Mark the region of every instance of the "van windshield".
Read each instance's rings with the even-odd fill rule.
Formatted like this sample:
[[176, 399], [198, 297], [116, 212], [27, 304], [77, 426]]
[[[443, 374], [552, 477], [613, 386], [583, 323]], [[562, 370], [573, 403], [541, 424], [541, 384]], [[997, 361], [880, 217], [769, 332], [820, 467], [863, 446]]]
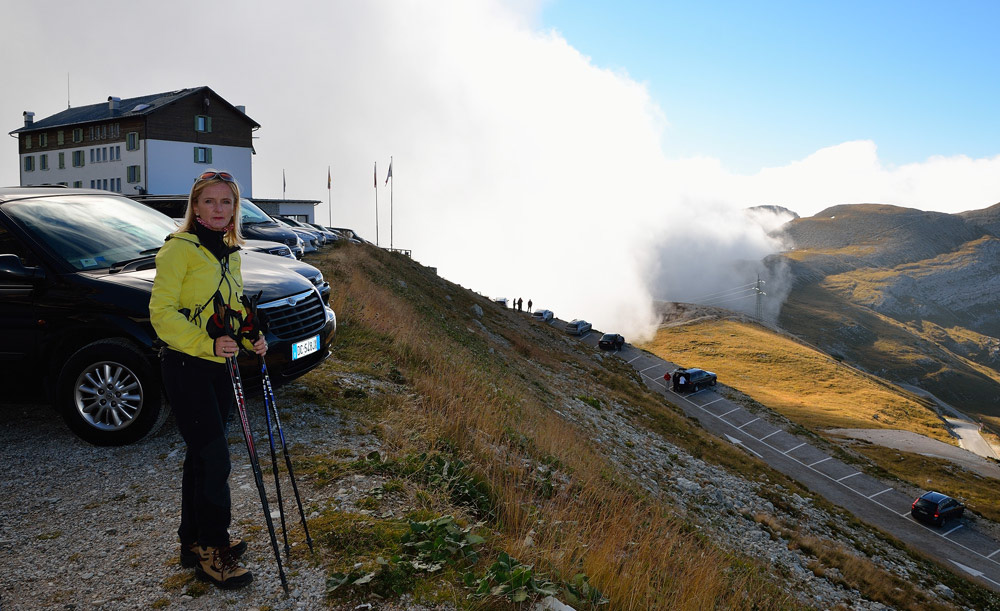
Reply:
[[137, 259], [150, 254], [163, 245], [165, 237], [178, 229], [173, 220], [159, 212], [126, 198], [107, 195], [68, 195], [54, 198], [33, 198], [9, 202], [3, 206], [4, 211], [16, 221], [40, 243], [48, 247], [51, 251], [77, 270], [97, 270], [110, 268], [116, 262]]

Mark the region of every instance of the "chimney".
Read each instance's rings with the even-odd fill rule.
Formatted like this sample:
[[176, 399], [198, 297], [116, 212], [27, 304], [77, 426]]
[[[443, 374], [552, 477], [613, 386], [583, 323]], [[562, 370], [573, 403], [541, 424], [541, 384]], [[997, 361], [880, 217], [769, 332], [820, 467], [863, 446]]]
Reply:
[[108, 97], [109, 107], [110, 112], [116, 112], [120, 110], [120, 105], [121, 99], [118, 97], [110, 96]]
[[30, 111], [23, 111], [24, 123], [24, 127], [28, 127], [33, 125], [33, 118], [35, 113]]
[[236, 109], [243, 114], [245, 114], [245, 105], [239, 105], [235, 106]]

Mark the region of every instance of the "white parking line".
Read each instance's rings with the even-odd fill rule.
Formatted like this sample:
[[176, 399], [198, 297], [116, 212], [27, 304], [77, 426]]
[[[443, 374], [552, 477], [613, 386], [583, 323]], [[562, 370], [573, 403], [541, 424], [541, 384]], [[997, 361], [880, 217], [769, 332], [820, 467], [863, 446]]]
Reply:
[[894, 489], [890, 487], [877, 493], [875, 493], [867, 497], [867, 498], [872, 499], [876, 496], [880, 495], [886, 492], [892, 491]]
[[781, 452], [786, 455], [787, 455], [791, 452], [801, 447], [806, 445], [806, 443], [804, 442], [784, 452]]
[[861, 474], [861, 472], [855, 472], [853, 473], [843, 477], [836, 480], [834, 481], [838, 482], [842, 482], [842, 481], [847, 479]]
[[658, 368], [662, 366], [662, 365], [658, 363], [641, 370], [640, 373], [642, 373], [651, 369]]
[[[733, 409], [722, 414], [718, 416], [717, 417], [721, 419], [728, 415], [741, 409], [740, 407], [737, 407]], [[706, 406], [710, 404], [711, 403], [707, 404], [706, 405]], [[714, 403], [715, 401], [711, 402]]]
[[1000, 549], [998, 549], [988, 555], [986, 557], [991, 559], [993, 555], [995, 555], [998, 553], [1000, 553]]
[[814, 466], [821, 463], [832, 459], [833, 458], [828, 456], [808, 465], [808, 467], [812, 468]]
[[946, 537], [952, 533], [964, 527], [961, 524], [951, 529], [946, 532], [942, 533], [942, 537]]
[[630, 360], [626, 362], [630, 364], [634, 361], [638, 359], [644, 355], [641, 353], [638, 354]]
[[782, 429], [776, 429], [776, 430], [769, 434], [763, 437], [758, 439], [758, 441], [763, 441], [768, 438], [782, 431], [780, 430]]
[[746, 426], [761, 419], [757, 417], [738, 427], [737, 426], [737, 430], [741, 430]]

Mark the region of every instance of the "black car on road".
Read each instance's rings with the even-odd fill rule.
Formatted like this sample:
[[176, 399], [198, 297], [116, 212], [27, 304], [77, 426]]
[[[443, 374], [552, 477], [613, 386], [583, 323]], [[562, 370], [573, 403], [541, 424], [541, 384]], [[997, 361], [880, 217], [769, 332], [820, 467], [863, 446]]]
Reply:
[[623, 336], [619, 334], [603, 334], [598, 343], [599, 348], [603, 350], [621, 350], [625, 341]]
[[675, 392], [697, 392], [704, 388], [717, 385], [717, 375], [712, 372], [696, 368], [679, 368], [672, 373], [668, 373], [663, 377], [672, 383], [672, 387]]
[[[129, 444], [156, 430], [166, 416], [148, 306], [155, 272], [155, 255], [167, 235], [177, 229], [173, 220], [153, 209], [116, 194], [103, 191], [49, 187], [0, 189], [0, 380], [33, 393], [25, 402], [48, 398], [55, 405], [71, 430], [86, 441], [99, 445]], [[326, 359], [336, 331], [336, 317], [321, 297], [322, 279], [309, 280], [280, 262], [289, 260], [260, 253], [243, 257], [244, 293], [262, 292], [260, 307], [269, 319], [267, 364], [272, 383], [278, 385], [306, 373]], [[240, 362], [246, 386], [261, 376], [257, 357], [244, 356]]]
[[932, 491], [926, 493], [914, 500], [911, 509], [911, 516], [920, 521], [940, 526], [947, 520], [961, 518], [966, 507], [959, 501], [941, 493]]

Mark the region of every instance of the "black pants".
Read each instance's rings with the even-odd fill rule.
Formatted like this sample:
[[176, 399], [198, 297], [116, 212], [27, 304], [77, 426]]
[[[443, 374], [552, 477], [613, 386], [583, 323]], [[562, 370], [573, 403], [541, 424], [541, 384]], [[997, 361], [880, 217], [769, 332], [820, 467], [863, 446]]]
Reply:
[[228, 480], [231, 468], [227, 436], [227, 424], [235, 399], [233, 386], [226, 364], [209, 361], [167, 349], [162, 360], [162, 371], [165, 388], [178, 428], [187, 446], [183, 467], [181, 521], [178, 531], [182, 546], [197, 542], [203, 546], [223, 546], [229, 543], [228, 527], [231, 521], [231, 500]]

